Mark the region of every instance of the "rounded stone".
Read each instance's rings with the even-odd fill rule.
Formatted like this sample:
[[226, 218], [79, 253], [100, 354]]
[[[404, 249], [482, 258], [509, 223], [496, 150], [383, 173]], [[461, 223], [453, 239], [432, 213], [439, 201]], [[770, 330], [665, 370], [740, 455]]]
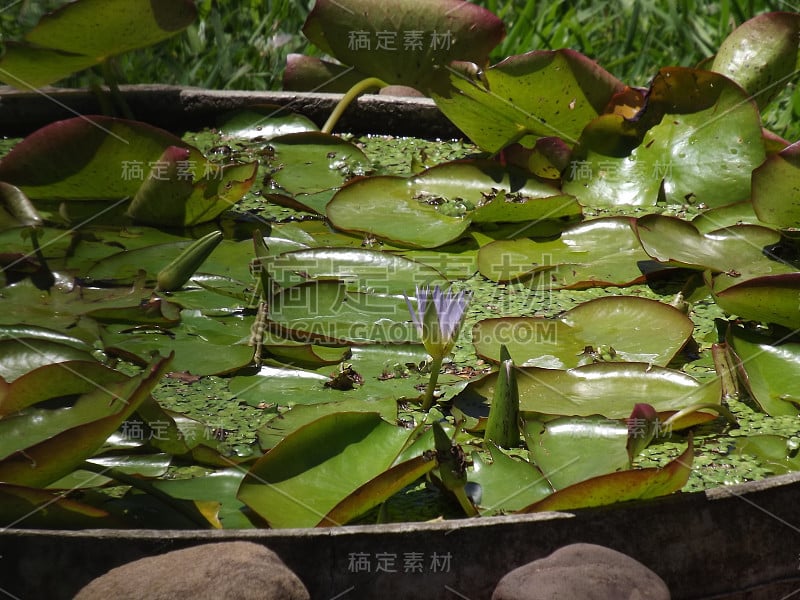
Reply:
[[251, 600], [267, 598], [278, 600], [307, 600], [311, 597], [302, 582], [273, 551], [255, 543], [238, 541], [200, 545], [140, 559], [113, 569], [89, 583], [75, 596], [76, 600], [106, 600], [110, 598], [124, 598], [128, 600]]
[[599, 545], [580, 543], [562, 547], [548, 556], [517, 568], [505, 575], [497, 585], [492, 596], [492, 600], [605, 600], [609, 599], [626, 600], [670, 600], [670, 593], [664, 581], [655, 573], [644, 565], [627, 555]]

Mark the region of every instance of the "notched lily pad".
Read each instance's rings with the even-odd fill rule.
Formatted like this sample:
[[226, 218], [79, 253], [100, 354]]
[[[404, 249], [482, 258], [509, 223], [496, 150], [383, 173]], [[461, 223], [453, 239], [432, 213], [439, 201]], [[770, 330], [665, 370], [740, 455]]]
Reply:
[[[463, 160], [440, 164], [411, 177], [381, 176], [353, 181], [338, 191], [327, 207], [327, 216], [335, 227], [348, 231], [363, 233], [413, 247], [435, 248], [453, 242], [463, 235], [471, 223], [550, 221], [563, 223], [579, 218], [581, 211], [575, 200], [522, 170], [504, 167], [496, 162], [484, 160]], [[386, 219], [386, 210], [392, 210], [393, 219]]]
[[631, 219], [620, 217], [594, 219], [567, 227], [558, 239], [541, 241], [529, 239], [499, 240], [483, 246], [478, 253], [478, 266], [481, 274], [491, 280], [501, 282], [520, 280], [530, 280], [531, 286], [539, 286], [543, 289], [582, 288], [597, 286], [624, 286], [644, 281], [646, 277], [642, 267], [650, 261], [634, 232]]
[[472, 339], [479, 356], [496, 362], [500, 359], [501, 347], [506, 345], [516, 365], [563, 369], [604, 360], [614, 361], [643, 362], [665, 367], [692, 336], [693, 324], [686, 315], [669, 305], [643, 298], [620, 296], [611, 296], [588, 301], [564, 313], [557, 319], [530, 317], [508, 317], [482, 320], [473, 327]]
[[757, 109], [742, 89], [724, 76], [707, 71], [676, 67], [661, 69], [653, 81], [645, 107], [634, 119], [629, 120], [620, 115], [603, 115], [588, 125], [584, 131], [565, 177], [564, 191], [575, 196], [585, 206], [633, 205], [652, 206], [660, 199], [671, 204], [701, 204], [710, 208], [749, 198], [751, 173], [765, 158], [760, 116]]

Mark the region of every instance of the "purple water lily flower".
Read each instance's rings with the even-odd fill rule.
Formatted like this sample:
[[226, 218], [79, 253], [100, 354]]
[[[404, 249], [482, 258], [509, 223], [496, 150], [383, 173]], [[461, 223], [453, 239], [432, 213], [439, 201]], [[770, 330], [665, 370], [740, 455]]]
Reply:
[[444, 291], [437, 286], [433, 288], [417, 286], [416, 290], [417, 306], [416, 311], [411, 301], [406, 295], [406, 300], [411, 316], [426, 349], [431, 356], [444, 358], [453, 346], [458, 335], [468, 305], [471, 299], [471, 293], [467, 291], [455, 292], [450, 290]]
[[471, 299], [471, 293], [467, 291], [455, 292], [449, 290], [445, 291], [436, 286], [432, 290], [427, 286], [423, 287], [417, 286], [416, 291], [417, 304], [416, 309], [409, 298], [405, 297], [412, 319], [426, 350], [433, 360], [431, 364], [431, 377], [423, 403], [423, 409], [428, 410], [433, 402], [433, 393], [443, 359], [448, 355], [454, 345], [464, 319], [466, 309]]

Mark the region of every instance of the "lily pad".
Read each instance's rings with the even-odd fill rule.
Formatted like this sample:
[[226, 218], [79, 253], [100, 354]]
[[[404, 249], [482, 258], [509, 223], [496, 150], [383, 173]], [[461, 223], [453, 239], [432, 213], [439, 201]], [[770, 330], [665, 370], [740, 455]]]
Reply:
[[287, 134], [318, 130], [317, 126], [309, 119], [303, 115], [292, 112], [281, 106], [266, 104], [257, 104], [225, 114], [218, 121], [218, 128], [223, 135], [241, 139], [264, 141]]
[[27, 89], [46, 85], [77, 71], [99, 63], [112, 56], [160, 42], [182, 31], [192, 23], [196, 16], [195, 4], [189, 0], [168, 0], [157, 2], [146, 0], [83, 0], [67, 4], [43, 17], [35, 27], [25, 35], [25, 44], [15, 44], [6, 48], [0, 63], [0, 81]]
[[112, 516], [105, 510], [65, 497], [63, 493], [36, 488], [0, 483], [0, 525], [7, 528], [16, 528], [23, 527], [58, 530], [63, 529], [88, 529], [108, 527], [119, 528], [124, 526], [124, 522]]
[[[506, 168], [492, 161], [480, 160], [465, 160], [447, 163], [431, 168], [411, 177], [381, 176], [353, 181], [338, 191], [327, 207], [327, 216], [335, 227], [348, 231], [365, 233], [413, 247], [433, 248], [453, 242], [463, 234], [472, 222], [569, 221], [580, 216], [580, 208], [574, 200], [551, 186], [516, 168]], [[393, 220], [385, 219], [387, 207], [393, 212]]]
[[753, 171], [752, 178], [752, 205], [759, 219], [783, 228], [800, 228], [800, 141], [787, 147], [779, 153], [767, 157], [764, 163]]
[[690, 436], [687, 450], [663, 468], [650, 468], [621, 471], [593, 478], [562, 489], [539, 502], [525, 508], [518, 512], [525, 513], [548, 511], [560, 511], [578, 508], [601, 506], [634, 500], [642, 500], [667, 495], [680, 490], [687, 482], [692, 468], [694, 447]]
[[[239, 499], [267, 521], [271, 527], [307, 527], [326, 522], [326, 515], [348, 497], [392, 467], [408, 441], [412, 432], [387, 423], [376, 413], [335, 413], [321, 418], [300, 428], [287, 437], [254, 464], [243, 481], [238, 494]], [[388, 492], [384, 489], [378, 494], [362, 498], [356, 510], [347, 511], [349, 516], [364, 512], [386, 497]], [[399, 491], [407, 483], [399, 479], [395, 491]], [[325, 445], [318, 442], [322, 439], [326, 440]]]
[[374, 292], [384, 294], [413, 294], [415, 286], [430, 285], [446, 286], [448, 282], [435, 269], [409, 259], [384, 252], [363, 249], [341, 248], [318, 248], [288, 252], [262, 260], [262, 267], [268, 271], [272, 279], [282, 286], [287, 287], [310, 281], [337, 279], [347, 283], [349, 289], [355, 291]]
[[244, 375], [233, 377], [229, 384], [230, 390], [242, 401], [253, 406], [268, 406], [272, 405], [289, 406], [296, 404], [309, 404], [330, 402], [341, 399], [334, 390], [324, 387], [330, 378], [322, 374], [311, 371], [285, 366], [280, 367], [264, 365], [256, 375]]
[[75, 470], [83, 461], [93, 455], [119, 426], [149, 395], [151, 390], [166, 372], [170, 357], [153, 363], [144, 374], [119, 382], [110, 383], [81, 395], [70, 407], [57, 409], [32, 408], [13, 416], [0, 420], [4, 443], [0, 449], [0, 477], [5, 482], [29, 486], [45, 486]]
[[303, 32], [307, 38], [324, 51], [361, 72], [380, 79], [389, 84], [406, 85], [424, 91], [441, 75], [441, 69], [453, 60], [466, 60], [482, 64], [487, 61], [489, 53], [505, 34], [503, 23], [489, 11], [476, 5], [455, 0], [410, 0], [399, 10], [392, 4], [373, 2], [369, 0], [321, 0], [316, 2], [303, 27]]
[[672, 265], [702, 270], [709, 269], [716, 272], [726, 272], [735, 278], [774, 273], [787, 273], [796, 271], [793, 266], [770, 258], [765, 250], [780, 241], [780, 233], [766, 227], [755, 225], [736, 225], [701, 234], [693, 224], [677, 218], [658, 215], [649, 215], [636, 220], [636, 231], [644, 249], [653, 259]]
[[562, 369], [575, 367], [591, 361], [602, 352], [613, 353], [615, 361], [642, 362], [665, 367], [692, 336], [693, 324], [686, 315], [669, 305], [643, 298], [619, 296], [611, 296], [588, 301], [564, 313], [557, 319], [530, 317], [510, 317], [482, 320], [473, 327], [472, 338], [479, 356], [496, 362], [500, 360], [501, 346], [506, 345], [516, 365]]
[[775, 475], [779, 475], [800, 470], [800, 456], [797, 451], [798, 444], [796, 439], [792, 439], [777, 435], [751, 435], [737, 440], [736, 451], [740, 456], [744, 454], [757, 457], [761, 465]]
[[800, 273], [793, 272], [751, 278], [741, 281], [738, 277], [727, 274], [722, 274], [713, 279], [712, 294], [718, 305], [729, 314], [735, 314], [742, 318], [761, 322], [778, 324], [793, 330], [800, 329], [800, 310], [798, 310], [798, 296], [800, 292]]
[[644, 281], [645, 275], [641, 267], [651, 258], [644, 252], [628, 218], [612, 217], [591, 220], [566, 228], [558, 239], [542, 241], [527, 239], [499, 240], [482, 247], [478, 254], [478, 266], [482, 275], [494, 281], [503, 282], [530, 278], [532, 286], [541, 286], [545, 289], [578, 288], [597, 286], [624, 286]]
[[146, 175], [158, 162], [164, 151], [169, 147], [183, 148], [189, 151], [186, 165], [186, 176], [206, 162], [201, 152], [170, 133], [145, 123], [103, 116], [90, 115], [56, 122], [46, 126], [29, 135], [12, 149], [0, 162], [0, 180], [12, 183], [24, 191], [33, 200], [120, 200], [132, 198], [142, 184]]
[[397, 402], [389, 397], [375, 400], [366, 400], [359, 398], [349, 398], [349, 399], [313, 404], [299, 404], [272, 419], [259, 429], [258, 434], [259, 443], [263, 450], [269, 450], [279, 443], [284, 437], [303, 426], [324, 416], [336, 413], [353, 412], [362, 412], [377, 413], [388, 422], [393, 422], [397, 420]]
[[542, 471], [548, 482], [557, 490], [591, 478], [626, 469], [630, 465], [626, 445], [628, 434], [628, 427], [625, 422], [598, 416], [593, 417], [562, 417], [545, 422], [535, 419], [525, 420], [523, 431], [527, 445], [531, 453], [531, 459]]
[[147, 363], [152, 356], [174, 352], [175, 356], [172, 366], [175, 371], [185, 371], [197, 375], [226, 374], [237, 370], [251, 363], [255, 349], [248, 344], [253, 319], [234, 316], [216, 319], [205, 316], [197, 311], [185, 311], [180, 314], [181, 323], [168, 331], [156, 328], [139, 330], [114, 324], [106, 326], [102, 334], [106, 352], [140, 363]]
[[[482, 149], [494, 153], [515, 141], [532, 148], [537, 138], [557, 136], [569, 144], [575, 144], [586, 124], [603, 112], [613, 94], [624, 89], [622, 83], [584, 55], [569, 49], [551, 51], [539, 50], [511, 57], [481, 72], [480, 65], [465, 65], [467, 69], [449, 68], [449, 82], [451, 87], [434, 86], [432, 95], [441, 111]], [[460, 60], [470, 60], [465, 56], [459, 56]]]
[[592, 122], [584, 131], [562, 188], [564, 192], [574, 195], [585, 206], [633, 205], [652, 206], [661, 198], [671, 204], [689, 203], [715, 207], [749, 198], [751, 173], [766, 158], [761, 133], [761, 120], [757, 109], [742, 89], [724, 76], [712, 72], [676, 67], [661, 69], [653, 81], [645, 108], [632, 122], [619, 115], [605, 115]]
[[800, 415], [800, 343], [789, 340], [781, 339], [754, 331], [747, 330], [740, 326], [730, 326], [727, 333], [727, 340], [737, 357], [739, 375], [753, 400], [769, 415]]
[[798, 56], [798, 47], [797, 40], [800, 35], [800, 14], [787, 12], [771, 12], [758, 15], [739, 26], [724, 40], [717, 53], [710, 68], [734, 80], [748, 92], [758, 104], [762, 110], [781, 89], [781, 84], [794, 74]]
[[[357, 174], [364, 174], [370, 166], [369, 161], [360, 149], [342, 138], [319, 132], [302, 132], [282, 135], [271, 139], [268, 143], [274, 154], [270, 159], [270, 177], [275, 186], [294, 196], [295, 201], [301, 202], [302, 194], [310, 194], [341, 187], [346, 180]], [[322, 212], [311, 206], [315, 212]]]
[[[549, 415], [580, 416], [600, 415], [612, 419], [628, 418], [637, 402], [650, 404], [660, 413], [679, 410], [695, 404], [719, 404], [721, 397], [720, 382], [716, 379], [702, 384], [687, 374], [674, 370], [642, 363], [608, 363], [590, 364], [566, 370], [547, 369], [535, 367], [517, 367], [517, 382], [520, 398], [520, 410]], [[470, 382], [454, 401], [454, 406], [466, 414], [476, 417], [488, 414], [488, 406], [493, 395], [497, 377], [496, 372]]]
[[268, 327], [283, 336], [307, 342], [317, 340], [341, 345], [350, 343], [357, 344], [376, 342], [404, 343], [418, 341], [418, 335], [411, 321], [404, 296], [372, 293], [349, 292], [345, 284], [338, 281], [320, 281], [306, 283], [284, 289], [274, 297], [269, 315]]
[[486, 516], [517, 511], [549, 495], [554, 490], [537, 467], [525, 461], [519, 460], [506, 455], [491, 443], [488, 448], [491, 458], [491, 462], [484, 459], [477, 452], [473, 453], [473, 471], [469, 473], [469, 481], [481, 486], [481, 498], [478, 508], [481, 516]]

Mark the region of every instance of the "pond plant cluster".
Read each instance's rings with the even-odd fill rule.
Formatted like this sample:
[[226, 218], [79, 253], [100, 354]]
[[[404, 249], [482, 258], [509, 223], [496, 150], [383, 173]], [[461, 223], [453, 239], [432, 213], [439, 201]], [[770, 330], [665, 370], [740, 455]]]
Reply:
[[[345, 92], [341, 105], [322, 128], [285, 108], [257, 106], [223, 117], [215, 130], [180, 137], [131, 118], [83, 116], [53, 123], [14, 143], [0, 162], [0, 263], [2, 267], [0, 346], [0, 518], [5, 526], [64, 528], [103, 527], [309, 527], [392, 520], [402, 498], [417, 505], [401, 517], [488, 515], [568, 509], [652, 498], [685, 489], [704, 453], [696, 438], [725, 439], [713, 452], [747, 458], [760, 465], [759, 476], [798, 469], [797, 415], [800, 410], [800, 280], [797, 230], [800, 225], [800, 148], [762, 128], [761, 112], [796, 71], [800, 14], [767, 12], [739, 26], [701, 67], [661, 67], [646, 90], [630, 87], [575, 50], [534, 51], [488, 66], [486, 57], [505, 35], [502, 22], [483, 8], [456, 0], [404, 0], [404, 10], [374, 0], [317, 0], [303, 33], [337, 62], [293, 55], [286, 66], [286, 89], [335, 89]], [[50, 14], [0, 58], [0, 81], [35, 88], [180, 32], [195, 19], [193, 2], [78, 0]], [[430, 97], [472, 144], [395, 140], [408, 155], [393, 165], [374, 154], [385, 140], [331, 134], [340, 113], [358, 93], [387, 85], [410, 86]], [[203, 396], [205, 381], [216, 382], [207, 415], [194, 414], [169, 392], [179, 388]], [[250, 438], [215, 421], [213, 411], [249, 414]], [[751, 427], [736, 437], [744, 413], [749, 423], [780, 423], [780, 434]], [[111, 79], [112, 100], [127, 111]]]

